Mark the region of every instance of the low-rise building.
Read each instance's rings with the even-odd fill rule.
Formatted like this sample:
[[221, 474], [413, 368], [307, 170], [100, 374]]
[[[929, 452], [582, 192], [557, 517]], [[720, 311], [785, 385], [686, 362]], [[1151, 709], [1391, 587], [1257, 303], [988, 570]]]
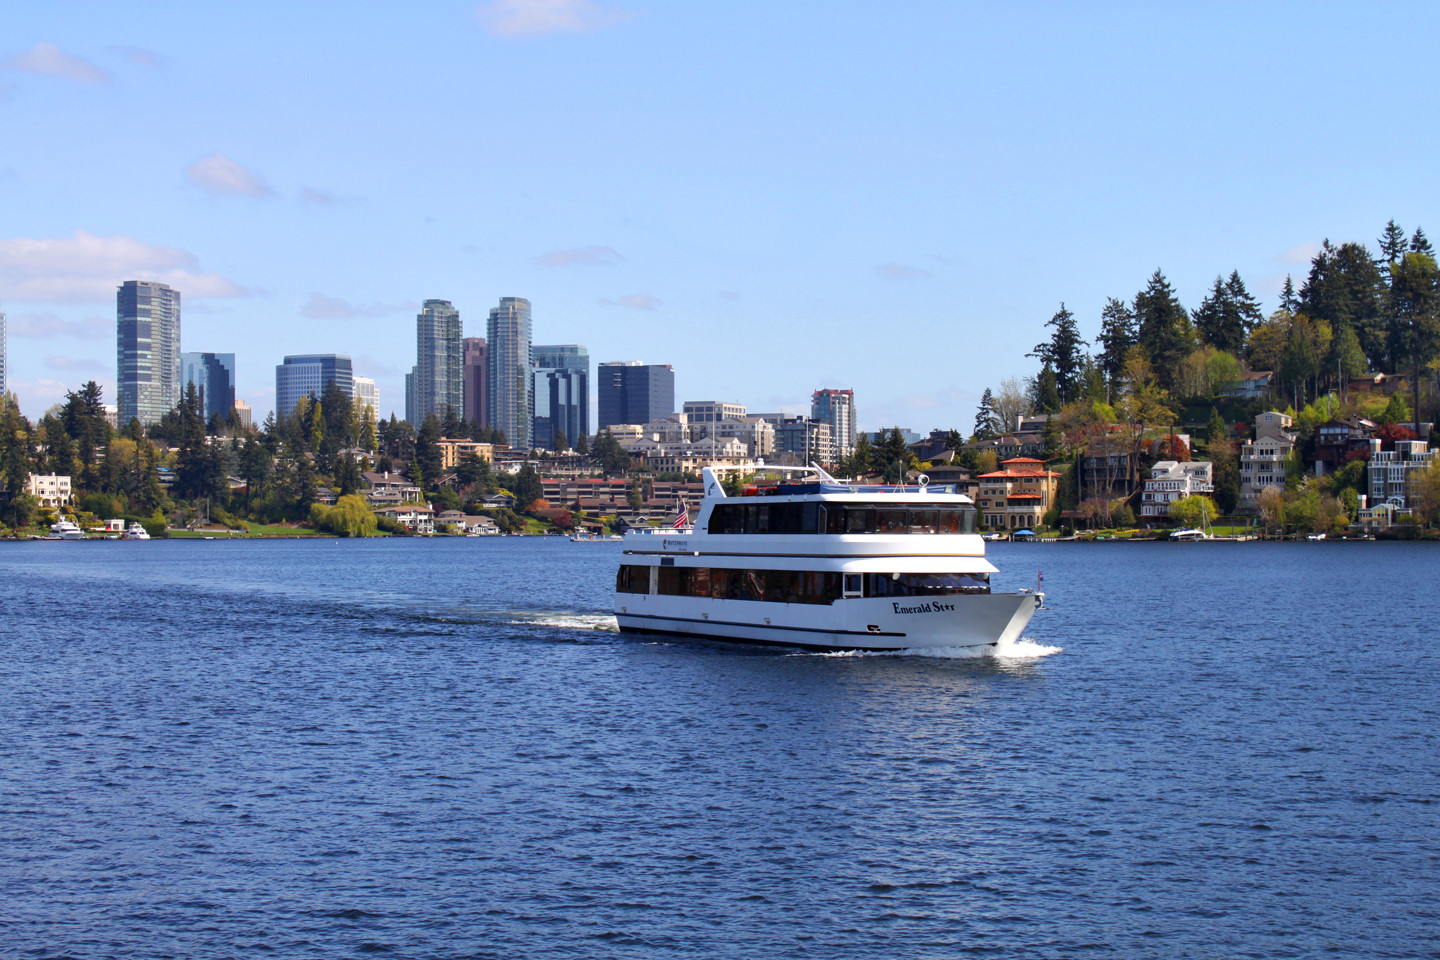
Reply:
[[1189, 496], [1213, 494], [1213, 464], [1208, 461], [1179, 462], [1171, 460], [1158, 461], [1152, 468], [1151, 477], [1145, 482], [1141, 505], [1141, 516], [1153, 518], [1168, 516], [1170, 504]]
[[1034, 529], [1041, 524], [1045, 515], [1055, 503], [1059, 474], [1045, 469], [1045, 461], [1026, 457], [1015, 457], [1000, 463], [1001, 469], [978, 477], [979, 491], [977, 503], [982, 524], [988, 528], [1005, 530]]
[[72, 504], [73, 496], [70, 476], [53, 474], [47, 475], [29, 474], [24, 492], [37, 498], [42, 508], [56, 509]]
[[432, 534], [434, 530], [434, 512], [432, 507], [414, 504], [407, 504], [398, 506], [382, 506], [375, 510], [377, 517], [387, 517], [400, 523], [413, 533], [422, 534]]
[[1250, 399], [1262, 397], [1268, 394], [1274, 377], [1273, 371], [1253, 371], [1245, 374], [1240, 380], [1228, 382], [1222, 385], [1219, 392], [1224, 396]]
[[373, 504], [381, 504], [391, 501], [400, 503], [409, 502], [418, 502], [422, 499], [420, 487], [408, 478], [398, 473], [366, 471], [362, 473], [362, 478], [369, 486], [366, 499]]
[[1358, 456], [1368, 458], [1371, 440], [1375, 435], [1377, 425], [1374, 421], [1357, 417], [1333, 419], [1319, 425], [1315, 432], [1315, 472], [1319, 477], [1333, 471]]
[[1428, 449], [1428, 440], [1409, 440], [1395, 441], [1393, 450], [1381, 450], [1382, 440], [1375, 439], [1370, 442], [1370, 455], [1367, 470], [1368, 500], [1372, 507], [1388, 506], [1398, 511], [1408, 510], [1408, 483], [1412, 472], [1429, 467], [1436, 454]]

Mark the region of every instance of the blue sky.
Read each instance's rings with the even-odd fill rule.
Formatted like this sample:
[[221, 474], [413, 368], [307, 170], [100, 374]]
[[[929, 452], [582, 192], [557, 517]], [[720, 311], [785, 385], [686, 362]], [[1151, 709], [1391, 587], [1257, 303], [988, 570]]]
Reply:
[[678, 399], [738, 400], [754, 410], [803, 410], [817, 387], [854, 387], [862, 427], [970, 428], [982, 389], [1035, 371], [1026, 354], [1063, 300], [1093, 338], [1106, 297], [1131, 298], [1159, 266], [1193, 309], [1218, 274], [1237, 269], [1269, 311], [1287, 271], [1301, 281], [1321, 240], [1374, 242], [1389, 217], [1439, 236], [1434, 51], [1440, 7], [1416, 4], [1118, 4], [497, 1], [484, 3], [9, 3], [0, 45], [0, 306], [9, 316], [10, 385], [31, 417], [92, 377], [115, 399], [114, 287], [125, 278], [167, 279], [183, 292], [183, 348], [237, 353], [239, 393], [262, 416], [273, 404], [273, 368], [286, 353], [348, 352], [403, 417], [403, 375], [414, 361], [414, 316], [425, 297], [454, 301], [471, 336], [502, 295], [531, 299], [537, 343], [586, 343], [593, 359], [674, 364]]

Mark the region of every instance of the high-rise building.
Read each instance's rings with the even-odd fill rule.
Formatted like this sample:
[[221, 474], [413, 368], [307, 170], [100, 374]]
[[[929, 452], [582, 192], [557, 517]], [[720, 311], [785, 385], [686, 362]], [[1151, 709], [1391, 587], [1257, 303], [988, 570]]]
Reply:
[[511, 448], [528, 449], [533, 443], [532, 427], [533, 407], [531, 305], [527, 299], [515, 297], [505, 297], [490, 311], [487, 326], [487, 406], [491, 425], [503, 431]]
[[182, 393], [191, 383], [195, 384], [200, 396], [203, 415], [207, 421], [217, 416], [223, 420], [229, 417], [235, 403], [235, 357], [234, 353], [181, 352], [181, 375]]
[[811, 419], [824, 421], [830, 424], [832, 441], [835, 447], [837, 457], [849, 456], [853, 451], [857, 440], [854, 394], [852, 389], [821, 389], [812, 394]]
[[7, 338], [6, 315], [0, 311], [0, 395], [8, 390], [7, 369]]
[[534, 416], [532, 429], [535, 445], [552, 450], [557, 449], [557, 433], [562, 432], [571, 445], [581, 436], [589, 433], [589, 381], [590, 359], [586, 346], [573, 344], [533, 346], [532, 352], [534, 367]]
[[464, 419], [485, 426], [489, 427], [489, 412], [487, 392], [487, 340], [482, 337], [470, 337], [463, 340], [462, 386]]
[[378, 422], [380, 418], [379, 393], [375, 380], [371, 378], [353, 376], [353, 402], [358, 405], [362, 404], [369, 407], [372, 417]]
[[122, 283], [117, 292], [117, 398], [119, 422], [123, 427], [136, 418], [145, 426], [157, 422], [179, 402], [180, 394], [181, 293], [163, 283], [133, 280]]
[[349, 355], [287, 355], [276, 369], [276, 418], [281, 419], [289, 415], [302, 398], [313, 395], [317, 398], [322, 396], [331, 381], [350, 398], [354, 394], [352, 361]]
[[413, 408], [407, 406], [407, 418], [417, 429], [432, 414], [442, 418], [452, 409], [457, 416], [463, 411], [462, 344], [462, 326], [459, 312], [447, 300], [429, 299], [424, 302], [422, 310], [417, 316], [417, 361], [413, 371]]
[[636, 361], [600, 363], [597, 371], [598, 431], [617, 424], [645, 424], [675, 412], [673, 367], [669, 365], [646, 365]]
[[236, 400], [234, 408], [236, 416], [241, 427], [248, 430], [253, 425], [253, 412], [251, 406], [243, 400]]

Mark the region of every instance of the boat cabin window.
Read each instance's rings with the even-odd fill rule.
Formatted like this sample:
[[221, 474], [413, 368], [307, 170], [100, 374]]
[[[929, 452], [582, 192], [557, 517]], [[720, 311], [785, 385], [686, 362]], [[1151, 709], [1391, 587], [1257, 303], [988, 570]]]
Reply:
[[972, 506], [931, 506], [897, 507], [889, 505], [805, 502], [772, 504], [751, 502], [747, 503], [719, 503], [712, 509], [708, 530], [714, 534], [904, 534], [941, 534], [974, 533], [976, 529], [976, 508]]
[[901, 597], [934, 596], [961, 594], [985, 594], [990, 592], [989, 575], [981, 573], [917, 573], [899, 574], [874, 573], [865, 575], [865, 597]]
[[[658, 568], [658, 595], [704, 597], [719, 599], [788, 603], [831, 604], [842, 595], [842, 574], [829, 572], [785, 571], [671, 566]], [[650, 566], [623, 565], [617, 579], [617, 592], [648, 593]]]

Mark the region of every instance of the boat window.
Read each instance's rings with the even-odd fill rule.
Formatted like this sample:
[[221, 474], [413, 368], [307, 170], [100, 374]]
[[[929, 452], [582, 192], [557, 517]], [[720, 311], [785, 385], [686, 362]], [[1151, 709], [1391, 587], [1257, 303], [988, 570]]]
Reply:
[[634, 593], [643, 594], [649, 592], [650, 568], [645, 565], [621, 565], [617, 574], [616, 589], [618, 593]]
[[[830, 604], [841, 596], [841, 577], [839, 573], [683, 567], [659, 568], [658, 593], [662, 595], [784, 603]], [[617, 592], [644, 593], [648, 591], [649, 567], [623, 566], [617, 581]]]
[[708, 531], [717, 534], [888, 534], [975, 533], [977, 512], [974, 507], [892, 507], [873, 504], [823, 504], [815, 502], [762, 504], [718, 504], [712, 509]]
[[982, 594], [990, 592], [988, 573], [931, 573], [889, 574], [865, 574], [865, 595], [869, 597], [904, 597], [964, 594]]

